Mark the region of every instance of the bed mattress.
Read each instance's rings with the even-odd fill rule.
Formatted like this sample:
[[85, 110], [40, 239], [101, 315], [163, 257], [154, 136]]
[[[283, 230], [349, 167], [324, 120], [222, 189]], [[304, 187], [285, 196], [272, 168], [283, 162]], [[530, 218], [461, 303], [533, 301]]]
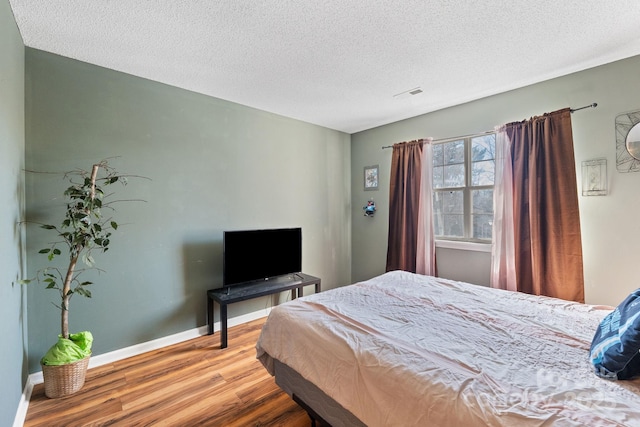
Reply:
[[562, 300], [494, 289], [395, 270], [364, 282], [300, 298], [274, 308], [271, 312], [256, 346], [257, 356], [273, 376], [275, 359], [287, 365], [368, 426], [581, 426], [640, 425], [640, 381], [608, 381], [595, 376], [589, 361], [589, 346], [600, 321], [612, 308], [570, 302]]

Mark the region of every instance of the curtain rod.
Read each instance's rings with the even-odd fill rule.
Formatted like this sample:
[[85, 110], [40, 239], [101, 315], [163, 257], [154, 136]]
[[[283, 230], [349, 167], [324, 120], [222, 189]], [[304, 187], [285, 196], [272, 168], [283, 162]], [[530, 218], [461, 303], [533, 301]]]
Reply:
[[592, 103], [592, 104], [585, 106], [573, 109], [570, 109], [571, 114], [572, 113], [576, 111], [583, 110], [581, 109], [593, 108], [597, 107], [598, 104], [596, 103]]
[[[489, 130], [491, 131], [486, 131], [473, 134], [451, 137], [434, 140], [431, 142], [445, 142], [472, 137], [476, 137], [490, 134], [495, 133], [495, 130]], [[593, 103], [586, 106], [575, 108], [571, 108], [569, 112], [573, 113], [577, 111], [589, 108], [593, 108], [597, 107], [598, 103]], [[383, 146], [382, 149], [393, 148], [393, 144], [389, 146]]]

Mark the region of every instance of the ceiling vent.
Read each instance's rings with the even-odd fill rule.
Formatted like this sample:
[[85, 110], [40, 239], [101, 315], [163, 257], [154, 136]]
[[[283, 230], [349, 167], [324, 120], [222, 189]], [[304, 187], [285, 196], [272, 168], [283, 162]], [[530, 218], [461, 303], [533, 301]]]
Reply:
[[419, 87], [417, 87], [412, 89], [393, 95], [393, 98], [400, 99], [420, 94], [424, 91]]

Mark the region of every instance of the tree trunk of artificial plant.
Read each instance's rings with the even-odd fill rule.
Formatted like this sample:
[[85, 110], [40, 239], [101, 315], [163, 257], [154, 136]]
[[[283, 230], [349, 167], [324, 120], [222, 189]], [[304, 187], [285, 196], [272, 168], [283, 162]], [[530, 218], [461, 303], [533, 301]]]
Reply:
[[[61, 333], [63, 338], [69, 339], [68, 310], [71, 295], [71, 285], [73, 278], [79, 255], [84, 247], [76, 247], [75, 256], [72, 252], [62, 291], [61, 322]], [[91, 207], [93, 207], [93, 201], [95, 197], [95, 190], [97, 174], [100, 167], [100, 164], [93, 164], [92, 171], [90, 179], [91, 183], [90, 191]], [[91, 209], [87, 207], [86, 212], [90, 218]]]

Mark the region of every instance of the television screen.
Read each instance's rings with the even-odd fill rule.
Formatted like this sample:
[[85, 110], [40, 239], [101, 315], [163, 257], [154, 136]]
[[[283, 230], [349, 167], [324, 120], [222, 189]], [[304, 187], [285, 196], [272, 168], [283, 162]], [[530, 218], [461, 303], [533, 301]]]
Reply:
[[301, 272], [302, 248], [302, 233], [301, 228], [283, 228], [276, 229], [225, 231], [223, 238], [223, 286], [230, 286], [258, 280], [262, 280], [288, 274]]

